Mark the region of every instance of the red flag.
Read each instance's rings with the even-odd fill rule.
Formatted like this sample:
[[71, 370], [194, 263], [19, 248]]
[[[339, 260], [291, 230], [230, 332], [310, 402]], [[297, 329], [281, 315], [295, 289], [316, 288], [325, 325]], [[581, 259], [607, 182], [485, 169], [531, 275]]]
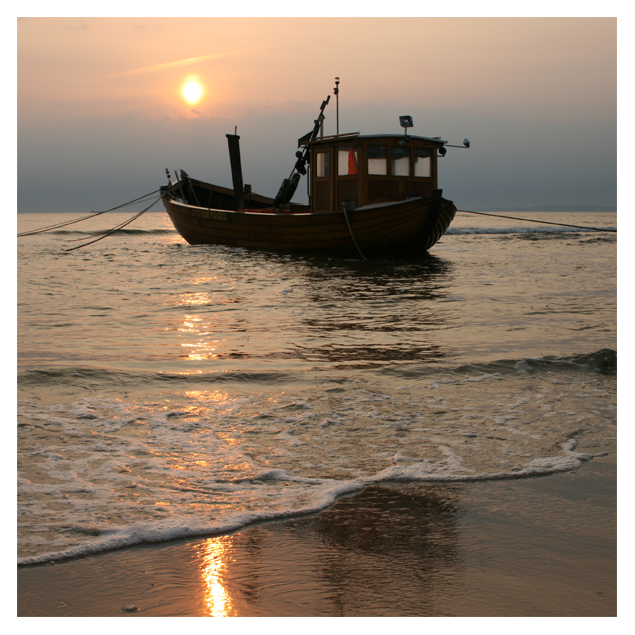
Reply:
[[355, 148], [350, 148], [348, 158], [348, 175], [354, 175], [358, 174], [358, 170], [355, 152]]

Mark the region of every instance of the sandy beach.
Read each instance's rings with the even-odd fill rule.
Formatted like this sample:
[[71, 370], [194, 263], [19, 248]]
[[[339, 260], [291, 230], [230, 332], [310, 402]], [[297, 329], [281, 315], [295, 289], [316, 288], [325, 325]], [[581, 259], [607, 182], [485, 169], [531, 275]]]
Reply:
[[370, 487], [358, 495], [340, 499], [335, 505], [317, 515], [254, 525], [233, 534], [144, 546], [43, 566], [24, 567], [18, 570], [18, 616], [616, 616], [616, 461], [614, 455], [592, 459], [578, 470], [540, 478], [452, 484], [388, 484]]

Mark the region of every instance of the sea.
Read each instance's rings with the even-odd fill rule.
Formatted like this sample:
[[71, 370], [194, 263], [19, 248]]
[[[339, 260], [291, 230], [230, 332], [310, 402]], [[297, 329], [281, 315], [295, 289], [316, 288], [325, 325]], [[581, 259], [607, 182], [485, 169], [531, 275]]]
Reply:
[[[111, 212], [50, 231], [18, 238], [17, 465], [18, 564], [51, 562], [146, 543], [227, 533], [257, 522], [320, 513], [339, 499], [380, 483], [460, 482], [544, 478], [563, 471], [582, 470], [592, 458], [616, 453], [617, 318], [616, 313], [616, 232], [616, 213], [513, 213], [514, 219], [459, 213], [446, 234], [424, 257], [367, 260], [281, 253], [220, 246], [190, 246], [177, 234], [165, 212], [148, 212], [112, 235], [96, 242], [108, 229], [124, 224], [133, 212]], [[78, 219], [77, 214], [18, 214], [19, 233]]]

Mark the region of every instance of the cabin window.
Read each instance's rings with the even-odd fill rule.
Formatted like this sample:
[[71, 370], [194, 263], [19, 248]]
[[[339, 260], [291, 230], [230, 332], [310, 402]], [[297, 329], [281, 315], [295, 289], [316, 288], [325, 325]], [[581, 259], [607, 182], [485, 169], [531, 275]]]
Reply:
[[352, 146], [340, 146], [338, 150], [338, 176], [347, 175], [358, 175], [358, 152], [356, 147]]
[[330, 177], [330, 152], [321, 152], [316, 154], [316, 177]]
[[414, 177], [431, 177], [431, 164], [432, 150], [428, 148], [414, 148]]
[[368, 175], [387, 175], [388, 157], [388, 146], [372, 145], [368, 145]]
[[397, 147], [393, 147], [391, 151], [391, 174], [394, 176], [410, 176], [410, 148]]

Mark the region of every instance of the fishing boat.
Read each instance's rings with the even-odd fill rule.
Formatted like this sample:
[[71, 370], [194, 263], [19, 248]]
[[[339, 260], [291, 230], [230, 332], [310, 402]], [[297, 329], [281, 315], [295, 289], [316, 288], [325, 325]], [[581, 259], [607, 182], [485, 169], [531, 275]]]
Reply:
[[[227, 134], [233, 188], [221, 187], [192, 178], [182, 169], [173, 184], [168, 169], [168, 185], [161, 187], [162, 202], [176, 230], [189, 244], [214, 244], [268, 250], [333, 254], [358, 254], [363, 257], [425, 252], [438, 242], [454, 218], [457, 209], [437, 188], [437, 160], [446, 153], [447, 142], [438, 137], [413, 136], [406, 133], [413, 124], [411, 116], [399, 117], [404, 134], [363, 135], [358, 132], [323, 136], [324, 110], [331, 96], [322, 103], [312, 131], [298, 140], [297, 160], [289, 177], [285, 178], [276, 197], [271, 198], [254, 193], [243, 181], [238, 133]], [[309, 204], [291, 203], [301, 177], [307, 175]], [[463, 147], [470, 147], [466, 139]]]

